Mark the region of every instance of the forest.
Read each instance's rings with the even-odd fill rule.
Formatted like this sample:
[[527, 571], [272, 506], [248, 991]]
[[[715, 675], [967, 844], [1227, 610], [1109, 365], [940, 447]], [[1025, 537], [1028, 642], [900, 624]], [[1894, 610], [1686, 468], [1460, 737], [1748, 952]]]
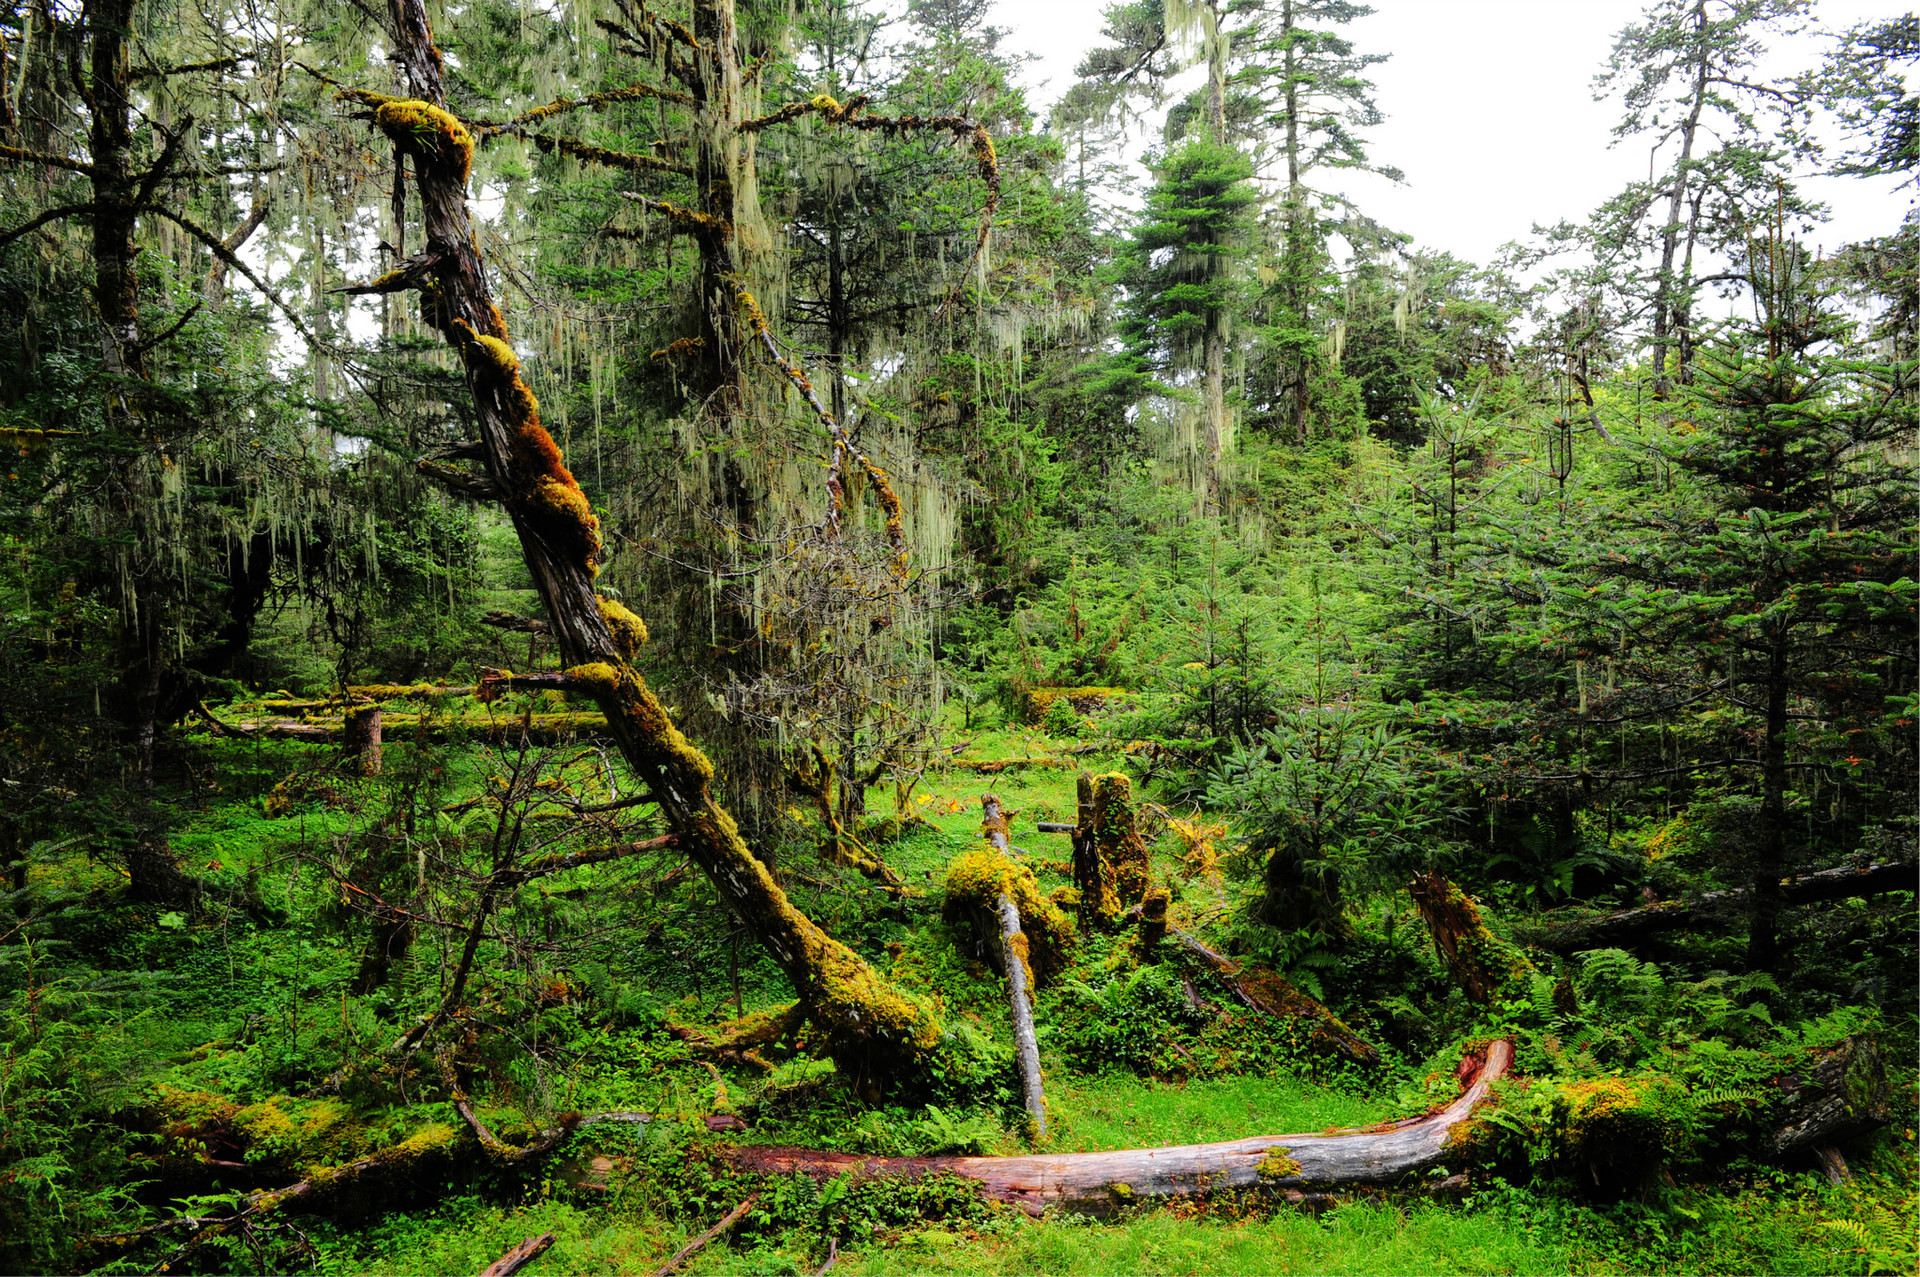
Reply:
[[[1375, 138], [1404, 48], [1370, 47], [1352, 0], [1086, 0], [1091, 49], [1042, 108], [993, 0], [0, 0], [0, 1271], [23, 1273], [1912, 1273], [1920, 1262], [1920, 735], [1920, 295], [1915, 17], [1829, 23], [1810, 0], [1650, 0], [1606, 42], [1560, 54], [1615, 124], [1568, 147], [1649, 157], [1645, 176], [1547, 226], [1479, 208], [1510, 242], [1488, 261], [1463, 260], [1369, 210], [1364, 192], [1403, 176]], [[1829, 201], [1902, 190], [1906, 218], [1836, 243]]]

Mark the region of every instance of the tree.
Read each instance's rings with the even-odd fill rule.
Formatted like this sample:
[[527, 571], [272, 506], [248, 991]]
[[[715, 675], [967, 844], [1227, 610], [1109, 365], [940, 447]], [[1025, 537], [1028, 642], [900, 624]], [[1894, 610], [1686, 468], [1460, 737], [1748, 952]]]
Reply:
[[1616, 262], [1615, 286], [1629, 298], [1636, 317], [1649, 321], [1656, 398], [1666, 397], [1674, 378], [1685, 385], [1693, 359], [1692, 306], [1700, 288], [1711, 281], [1741, 282], [1740, 272], [1703, 274], [1695, 256], [1712, 253], [1738, 259], [1759, 210], [1785, 199], [1796, 216], [1811, 211], [1787, 185], [1788, 163], [1806, 153], [1809, 143], [1788, 128], [1767, 136], [1759, 127], [1763, 113], [1791, 124], [1805, 114], [1806, 93], [1791, 84], [1773, 84], [1756, 78], [1766, 36], [1794, 32], [1807, 0], [1659, 0], [1619, 33], [1606, 71], [1596, 78], [1597, 97], [1618, 90], [1626, 113], [1614, 130], [1615, 139], [1649, 138], [1654, 157], [1667, 156], [1665, 172], [1633, 186], [1602, 209], [1591, 232], [1600, 257]]
[[[460, 353], [481, 436], [451, 454], [484, 462], [483, 476], [430, 459], [422, 464], [461, 492], [499, 503], [511, 519], [567, 671], [519, 681], [530, 686], [560, 686], [592, 697], [683, 851], [700, 866], [792, 982], [802, 1011], [819, 1029], [843, 1069], [871, 1090], [887, 1077], [908, 1076], [939, 1037], [930, 1009], [890, 987], [852, 950], [832, 939], [793, 906], [712, 792], [713, 764], [683, 736], [632, 663], [647, 632], [637, 615], [593, 588], [602, 544], [599, 522], [538, 415], [476, 248], [465, 193], [475, 142], [473, 128], [446, 109], [444, 65], [419, 0], [394, 0], [392, 45], [410, 97], [347, 89], [415, 173], [426, 246], [365, 290], [420, 290], [424, 317]], [[636, 5], [608, 29], [628, 50], [652, 62], [666, 82], [639, 81], [621, 92], [625, 100], [649, 98], [686, 107], [687, 135], [663, 148], [678, 158], [604, 157], [612, 167], [695, 178], [692, 202], [635, 194], [634, 202], [695, 242], [701, 261], [697, 380], [710, 411], [751, 420], [764, 399], [752, 384], [750, 360], [762, 356], [804, 399], [833, 442], [828, 531], [843, 519], [841, 476], [858, 466], [887, 499], [886, 475], [857, 451], [799, 369], [787, 361], [747, 281], [763, 246], [750, 136], [806, 115], [885, 135], [929, 130], [966, 140], [990, 188], [997, 178], [992, 142], [972, 120], [872, 117], [823, 95], [758, 117], [746, 115], [739, 33], [731, 0], [698, 0], [688, 27]], [[483, 131], [523, 131], [546, 118], [608, 100], [555, 102]], [[898, 572], [904, 576], [906, 551], [895, 498], [887, 510]]]

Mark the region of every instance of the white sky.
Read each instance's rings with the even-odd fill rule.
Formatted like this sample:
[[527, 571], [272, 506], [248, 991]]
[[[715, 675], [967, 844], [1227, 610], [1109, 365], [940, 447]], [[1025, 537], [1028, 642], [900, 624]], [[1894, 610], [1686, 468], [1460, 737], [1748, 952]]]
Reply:
[[[1610, 128], [1620, 115], [1617, 102], [1593, 102], [1592, 77], [1602, 69], [1616, 31], [1639, 16], [1642, 0], [1370, 0], [1376, 12], [1347, 28], [1358, 52], [1392, 55], [1372, 70], [1386, 122], [1370, 133], [1372, 159], [1404, 170], [1407, 182], [1399, 186], [1362, 174], [1345, 175], [1344, 188], [1360, 207], [1390, 228], [1412, 234], [1419, 245], [1485, 264], [1504, 242], [1526, 238], [1531, 226], [1581, 218], [1647, 167], [1646, 145], [1630, 141], [1611, 149]], [[1098, 38], [1104, 0], [1000, 0], [991, 20], [1011, 30], [1003, 48], [1040, 55], [1026, 70], [1032, 101], [1042, 110], [1072, 83], [1074, 66]], [[1912, 205], [1913, 192], [1895, 179], [1811, 179], [1804, 190], [1832, 207], [1832, 220], [1813, 235], [1814, 241], [1830, 246], [1892, 231]], [[1895, 0], [1820, 0], [1814, 13], [1827, 32], [1909, 11]], [[1809, 33], [1774, 51], [1782, 69], [1815, 65], [1831, 42]]]

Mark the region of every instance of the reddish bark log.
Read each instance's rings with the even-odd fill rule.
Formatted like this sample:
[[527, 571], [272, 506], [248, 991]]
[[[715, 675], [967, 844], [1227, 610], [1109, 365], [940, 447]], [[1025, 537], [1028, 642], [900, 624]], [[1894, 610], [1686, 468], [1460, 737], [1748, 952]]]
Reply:
[[1142, 1199], [1261, 1189], [1303, 1199], [1310, 1191], [1393, 1184], [1445, 1161], [1449, 1133], [1462, 1122], [1512, 1064], [1512, 1043], [1500, 1039], [1491, 1044], [1462, 1094], [1446, 1108], [1423, 1116], [1360, 1129], [1254, 1137], [1216, 1143], [1088, 1153], [999, 1157], [876, 1158], [787, 1147], [734, 1147], [720, 1155], [738, 1169], [774, 1174], [804, 1173], [823, 1181], [850, 1172], [858, 1176], [917, 1178], [946, 1172], [981, 1184], [984, 1196], [1018, 1205], [1034, 1216], [1053, 1206], [1101, 1213]]

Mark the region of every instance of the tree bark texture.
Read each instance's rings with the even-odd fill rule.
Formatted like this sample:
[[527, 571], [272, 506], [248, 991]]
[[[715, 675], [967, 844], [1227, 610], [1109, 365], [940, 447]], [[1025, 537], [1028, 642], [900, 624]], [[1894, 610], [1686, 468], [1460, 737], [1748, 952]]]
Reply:
[[1416, 876], [1409, 889], [1430, 931], [1439, 954], [1452, 976], [1471, 1000], [1483, 1006], [1490, 1005], [1504, 987], [1533, 970], [1530, 963], [1517, 949], [1494, 936], [1481, 919], [1477, 902], [1436, 871]]
[[1100, 856], [1095, 836], [1094, 784], [1090, 775], [1082, 771], [1076, 778], [1077, 805], [1072, 837], [1073, 882], [1080, 895], [1079, 912], [1084, 930], [1105, 924], [1120, 913], [1106, 862]]
[[[646, 630], [638, 616], [594, 591], [600, 540], [597, 520], [538, 415], [537, 403], [521, 378], [475, 244], [465, 193], [474, 138], [444, 107], [443, 71], [422, 0], [391, 0], [398, 62], [413, 98], [400, 101], [356, 90], [350, 96], [373, 107], [373, 122], [414, 165], [425, 229], [423, 311], [460, 354], [472, 394], [488, 476], [513, 524], [569, 675], [596, 700], [629, 765], [640, 775], [686, 854], [696, 862], [786, 975], [841, 1068], [857, 1085], [872, 1090], [880, 1079], [911, 1070], [940, 1037], [930, 1007], [888, 985], [852, 950], [832, 939], [793, 905], [712, 793], [713, 765], [678, 729], [630, 662]], [[737, 147], [739, 73], [731, 0], [696, 0], [692, 33], [656, 20], [709, 85], [695, 131]], [[731, 219], [733, 192], [728, 169], [697, 172], [709, 216]], [[703, 281], [711, 304], [718, 289], [732, 299], [732, 283], [716, 277]], [[702, 145], [696, 167], [705, 169], [712, 146]], [[703, 262], [728, 260], [704, 251]], [[709, 357], [725, 357], [710, 340]]]
[[823, 1181], [842, 1174], [915, 1178], [944, 1172], [981, 1183], [984, 1196], [1017, 1205], [1035, 1216], [1052, 1206], [1103, 1214], [1143, 1200], [1230, 1191], [1264, 1191], [1295, 1199], [1317, 1190], [1392, 1185], [1446, 1160], [1451, 1130], [1465, 1120], [1512, 1063], [1512, 1044], [1502, 1039], [1491, 1043], [1461, 1095], [1440, 1112], [1366, 1128], [1293, 1135], [1256, 1136], [1215, 1143], [1090, 1153], [996, 1157], [865, 1158], [858, 1155], [779, 1147], [735, 1147], [721, 1155], [740, 1169], [777, 1174], [805, 1173]]
[[379, 774], [382, 767], [382, 731], [381, 708], [377, 705], [349, 710], [344, 719], [341, 732], [346, 764], [361, 775], [370, 777]]
[[[1051, 971], [1062, 959], [1067, 921], [1057, 908], [1040, 897], [1034, 875], [1011, 860], [1007, 820], [997, 795], [982, 795], [983, 836], [987, 844], [955, 860], [946, 883], [946, 916], [962, 921], [973, 931], [976, 945], [992, 954], [1006, 981], [1008, 1002], [1024, 1105], [1042, 1139], [1048, 1130], [1032, 999], [1041, 967]], [[1022, 918], [1034, 924], [1036, 945], [1028, 934]]]

